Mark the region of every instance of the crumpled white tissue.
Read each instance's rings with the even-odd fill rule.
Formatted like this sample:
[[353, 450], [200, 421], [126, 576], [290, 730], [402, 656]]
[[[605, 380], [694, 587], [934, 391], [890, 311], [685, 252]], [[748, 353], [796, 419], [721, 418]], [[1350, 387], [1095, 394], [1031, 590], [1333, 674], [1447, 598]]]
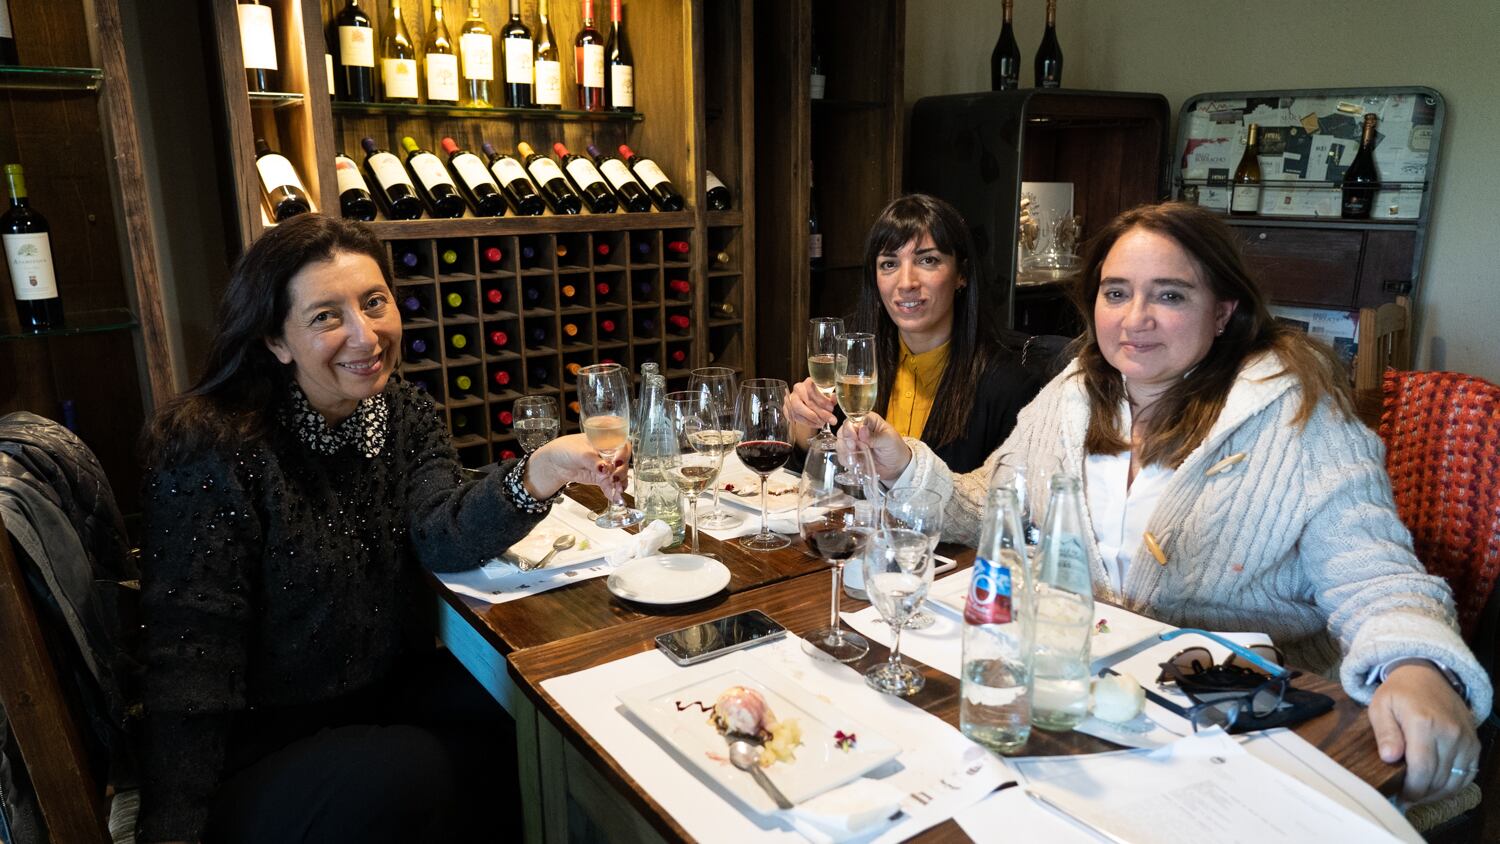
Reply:
[[662, 520], [657, 519], [648, 524], [619, 547], [610, 552], [606, 559], [610, 565], [617, 566], [634, 559], [655, 554], [673, 539], [671, 527]]
[[859, 836], [883, 824], [900, 809], [900, 802], [904, 795], [900, 790], [882, 781], [869, 778], [859, 778], [847, 784], [821, 794], [800, 804], [786, 813], [797, 830], [814, 842], [838, 842]]

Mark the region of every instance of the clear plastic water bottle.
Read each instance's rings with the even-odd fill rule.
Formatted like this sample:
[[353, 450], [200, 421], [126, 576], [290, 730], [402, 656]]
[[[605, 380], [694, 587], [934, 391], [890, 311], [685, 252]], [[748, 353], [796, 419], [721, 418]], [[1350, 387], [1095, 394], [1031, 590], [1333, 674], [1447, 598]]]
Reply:
[[643, 367], [638, 439], [634, 459], [634, 490], [637, 507], [643, 512], [645, 525], [659, 518], [673, 530], [672, 544], [680, 544], [684, 537], [684, 527], [678, 489], [666, 476], [665, 461], [676, 455], [677, 438], [665, 406], [666, 381], [664, 377]]
[[1036, 586], [1036, 622], [1034, 656], [1034, 724], [1039, 728], [1064, 732], [1073, 729], [1087, 716], [1090, 684], [1090, 653], [1094, 608], [1079, 478], [1058, 472], [1051, 478], [1049, 502], [1041, 540], [1038, 582]]
[[960, 727], [965, 736], [999, 753], [1013, 753], [1025, 745], [1029, 737], [1032, 719], [1032, 672], [1034, 621], [1034, 601], [1019, 500], [1013, 488], [997, 487], [990, 490], [968, 595], [965, 605], [961, 680]]

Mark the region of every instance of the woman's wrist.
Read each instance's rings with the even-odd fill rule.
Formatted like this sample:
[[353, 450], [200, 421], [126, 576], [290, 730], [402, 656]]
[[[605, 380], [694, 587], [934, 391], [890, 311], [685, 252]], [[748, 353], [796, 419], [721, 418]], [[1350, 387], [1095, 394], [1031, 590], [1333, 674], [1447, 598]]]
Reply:
[[545, 446], [527, 458], [522, 479], [523, 485], [527, 493], [538, 501], [543, 501], [556, 495], [564, 484], [557, 478]]

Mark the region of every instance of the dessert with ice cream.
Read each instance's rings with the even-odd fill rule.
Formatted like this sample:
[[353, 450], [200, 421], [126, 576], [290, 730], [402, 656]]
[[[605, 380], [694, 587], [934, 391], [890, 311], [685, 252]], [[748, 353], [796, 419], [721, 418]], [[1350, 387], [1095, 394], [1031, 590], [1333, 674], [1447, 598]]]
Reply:
[[779, 722], [761, 694], [755, 690], [741, 686], [733, 686], [721, 693], [715, 702], [710, 719], [719, 732], [728, 736], [745, 738], [763, 745], [759, 764], [765, 768], [778, 761], [789, 762], [794, 760], [794, 749], [801, 744], [801, 727], [794, 718]]

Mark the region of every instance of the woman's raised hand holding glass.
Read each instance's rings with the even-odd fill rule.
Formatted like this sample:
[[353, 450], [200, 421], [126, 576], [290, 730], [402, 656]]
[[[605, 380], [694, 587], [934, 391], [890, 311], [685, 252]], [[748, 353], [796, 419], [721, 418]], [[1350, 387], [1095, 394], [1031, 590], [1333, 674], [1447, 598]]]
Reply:
[[[606, 462], [610, 464], [626, 445], [630, 434], [631, 404], [628, 379], [623, 368], [616, 364], [598, 364], [581, 368], [578, 377], [578, 392], [583, 430], [589, 442]], [[595, 522], [602, 527], [624, 527], [640, 522], [643, 517], [640, 511], [625, 507], [619, 491], [615, 489], [609, 508]]]

